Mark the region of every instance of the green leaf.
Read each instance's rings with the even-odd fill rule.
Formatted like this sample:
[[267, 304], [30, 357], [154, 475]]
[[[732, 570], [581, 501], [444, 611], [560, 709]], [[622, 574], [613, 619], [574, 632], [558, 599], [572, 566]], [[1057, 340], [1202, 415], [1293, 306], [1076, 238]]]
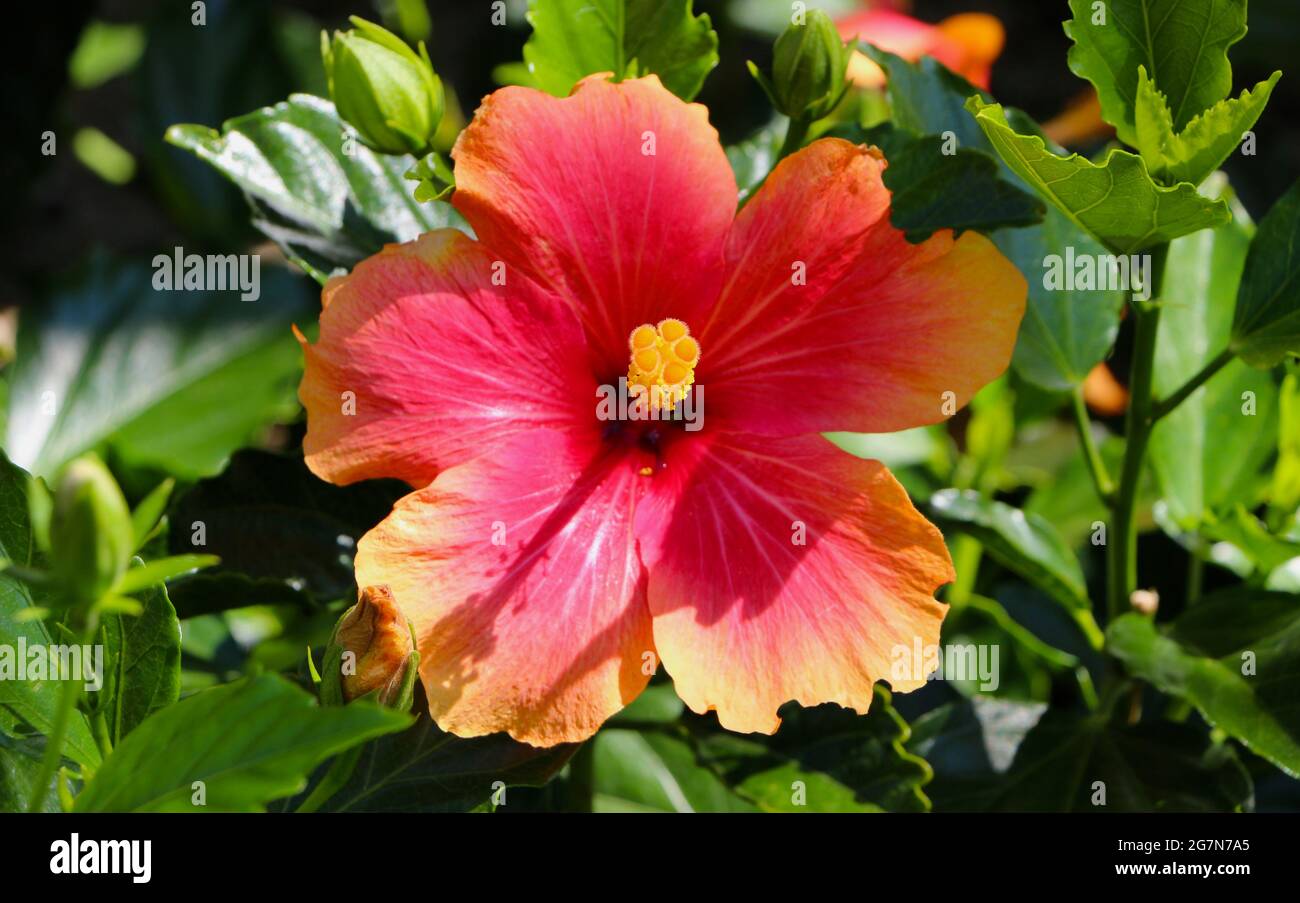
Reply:
[[[1249, 774], [1230, 746], [1206, 738], [1204, 731], [1190, 726], [1165, 722], [1120, 726], [1058, 710], [1049, 710], [1027, 735], [1017, 751], [1016, 759], [987, 806], [992, 811], [1175, 811], [1180, 812], [1237, 811], [1250, 802], [1252, 790]], [[1100, 781], [1105, 787], [1105, 807], [1094, 803]]]
[[1054, 256], [1066, 267], [1069, 261], [1084, 258], [1098, 259], [1106, 250], [1054, 206], [1049, 209], [1042, 224], [1028, 228], [1003, 231], [992, 237], [995, 244], [1021, 271], [1029, 285], [1026, 313], [1020, 328], [1012, 363], [1019, 377], [1046, 389], [1060, 392], [1081, 385], [1094, 366], [1104, 359], [1116, 340], [1125, 293], [1081, 286], [1075, 280], [1067, 280], [1061, 289], [1047, 289], [1047, 264]]
[[685, 732], [672, 730], [639, 731], [619, 728], [605, 728], [591, 741], [593, 808], [599, 812], [751, 812], [759, 810], [754, 803], [738, 795], [714, 771], [697, 761], [693, 747]]
[[920, 243], [940, 229], [952, 229], [958, 235], [968, 229], [987, 232], [1008, 227], [1032, 225], [1041, 221], [1046, 209], [1042, 201], [999, 177], [999, 165], [994, 158], [978, 150], [957, 147], [951, 154], [946, 152], [947, 140], [937, 135], [918, 137], [887, 123], [869, 131], [865, 140], [881, 149], [889, 163], [883, 175], [884, 184], [891, 192], [891, 224], [906, 233], [907, 241]]
[[187, 554], [157, 559], [141, 566], [130, 569], [122, 576], [112, 590], [123, 595], [129, 595], [162, 583], [175, 577], [217, 564], [219, 560], [216, 556]]
[[1171, 112], [1166, 99], [1147, 76], [1145, 67], [1140, 67], [1137, 100], [1137, 124], [1138, 146], [1152, 176], [1165, 184], [1184, 182], [1199, 184], [1225, 161], [1260, 117], [1281, 74], [1278, 70], [1267, 80], [1259, 83], [1253, 91], [1244, 90], [1239, 98], [1223, 100], [1196, 116], [1182, 131], [1175, 133]]
[[435, 150], [419, 161], [404, 176], [407, 180], [417, 183], [414, 193], [415, 200], [422, 203], [447, 200], [456, 187], [452, 164]]
[[[38, 567], [43, 563], [34, 542], [29, 518], [27, 497], [28, 475], [10, 462], [0, 450], [0, 559], [26, 567]], [[44, 623], [38, 619], [24, 619], [19, 616], [44, 600], [34, 599], [30, 588], [11, 573], [0, 571], [0, 644], [17, 655], [20, 645], [27, 649], [37, 646], [49, 647], [53, 641]], [[0, 729], [8, 717], [15, 717], [41, 733], [49, 733], [52, 728], [62, 686], [58, 681], [16, 680], [16, 674], [0, 680]], [[83, 765], [96, 766], [101, 759], [84, 716], [74, 712], [65, 739], [64, 755]]]
[[1300, 598], [1293, 594], [1236, 589], [1207, 596], [1177, 619], [1167, 631], [1159, 631], [1150, 620], [1131, 613], [1115, 621], [1107, 631], [1108, 647], [1134, 673], [1163, 691], [1186, 699], [1200, 710], [1205, 719], [1294, 777], [1300, 777], [1300, 708], [1296, 701], [1295, 685], [1300, 678]]
[[993, 155], [993, 148], [981, 129], [966, 112], [968, 98], [977, 97], [990, 103], [993, 99], [929, 55], [912, 62], [865, 43], [862, 50], [885, 71], [893, 125], [917, 136], [943, 136], [945, 132], [951, 132], [958, 147], [981, 151]]
[[966, 105], [1008, 167], [1077, 225], [1089, 232], [1113, 253], [1130, 254], [1227, 221], [1229, 216], [1225, 205], [1200, 195], [1190, 183], [1164, 188], [1153, 181], [1142, 158], [1118, 149], [1112, 150], [1100, 166], [1076, 154], [1064, 158], [1050, 151], [1040, 136], [1019, 134], [1008, 125], [1000, 104], [987, 104], [973, 96]]
[[93, 89], [131, 70], [139, 61], [146, 42], [145, 28], [138, 23], [118, 24], [93, 20], [85, 25], [74, 51], [68, 59], [68, 74], [73, 85], [79, 90]]
[[[1184, 530], [1194, 530], [1201, 521], [1223, 506], [1248, 497], [1275, 445], [1277, 390], [1271, 376], [1234, 360], [1155, 426], [1150, 443], [1150, 462], [1170, 518]], [[1227, 346], [1233, 307], [1252, 228], [1248, 216], [1234, 198], [1224, 179], [1216, 176], [1201, 189], [1228, 202], [1235, 219], [1219, 228], [1180, 239], [1171, 244], [1165, 270], [1162, 316], [1157, 341], [1153, 383], [1158, 398], [1172, 394]]]
[[987, 232], [1007, 226], [1030, 225], [1042, 221], [1045, 206], [1003, 170], [982, 131], [963, 110], [966, 99], [973, 95], [988, 96], [932, 58], [924, 57], [914, 63], [869, 44], [862, 49], [885, 70], [892, 120], [863, 133], [856, 125], [836, 127], [829, 132], [859, 143], [871, 143], [881, 148], [890, 163], [883, 180], [892, 193], [891, 223], [907, 233], [909, 241], [922, 241], [938, 229], [951, 228], [959, 233], [969, 228]]
[[1036, 515], [1027, 515], [1007, 504], [985, 498], [976, 492], [947, 489], [935, 494], [930, 503], [935, 516], [955, 529], [975, 536], [998, 562], [1040, 588], [1068, 609], [1079, 612], [1090, 612], [1091, 607], [1082, 570], [1076, 556], [1060, 537], [1049, 521]]
[[1269, 493], [1270, 509], [1283, 516], [1289, 516], [1300, 507], [1300, 374], [1289, 372], [1284, 379], [1279, 391], [1279, 421], [1278, 456]]
[[178, 701], [180, 689], [181, 627], [164, 586], [160, 583], [137, 595], [143, 609], [138, 616], [119, 614], [107, 615], [100, 636], [105, 648], [105, 681], [103, 689], [91, 698], [92, 709], [102, 714], [107, 721], [110, 739], [115, 745], [154, 712]]
[[1025, 736], [1040, 720], [1047, 709], [1046, 704], [974, 696], [965, 701], [947, 704], [929, 711], [913, 722], [907, 749], [927, 761], [934, 772], [934, 780], [925, 787], [936, 812], [980, 810], [997, 783], [1010, 767]]
[[1140, 147], [1136, 118], [1140, 65], [1150, 73], [1156, 88], [1168, 98], [1175, 130], [1182, 131], [1197, 115], [1227, 97], [1233, 85], [1227, 49], [1246, 35], [1246, 0], [1109, 0], [1100, 7], [1102, 18], [1097, 20], [1098, 5], [1090, 0], [1069, 0], [1074, 17], [1064, 25], [1067, 35], [1075, 42], [1068, 55], [1071, 71], [1095, 85], [1105, 120], [1115, 126], [1120, 138], [1131, 146]]
[[312, 768], [326, 758], [366, 740], [407, 727], [411, 719], [406, 715], [364, 703], [321, 709], [309, 695], [278, 676], [264, 675], [200, 692], [155, 713], [118, 745], [76, 800], [75, 812], [196, 811], [194, 782], [203, 782], [207, 811], [262, 812], [269, 801], [294, 794], [303, 787]]
[[[323, 805], [322, 811], [446, 812], [471, 810], [492, 798], [498, 780], [507, 786], [541, 786], [551, 779], [571, 757], [578, 746], [571, 744], [542, 749], [520, 743], [501, 733], [465, 740], [442, 731], [427, 717], [422, 700], [416, 706], [422, 711], [415, 725], [365, 746], [351, 779]], [[508, 790], [505, 801], [509, 809]]]
[[[43, 737], [10, 738], [0, 725], [0, 813], [25, 812], [33, 792], [33, 786], [38, 779], [45, 742]], [[58, 795], [54, 791], [56, 782], [61, 779], [56, 774], [42, 796], [43, 806], [37, 811], [54, 813], [61, 811]]]
[[718, 64], [718, 38], [707, 15], [693, 16], [692, 0], [530, 0], [528, 20], [534, 29], [523, 50], [524, 58], [538, 88], [557, 96], [567, 96], [578, 81], [591, 74], [610, 72], [616, 80], [656, 73], [666, 88], [685, 100], [694, 99], [708, 73]]
[[892, 470], [904, 469], [937, 461], [945, 469], [951, 465], [948, 459], [947, 437], [941, 427], [919, 427], [892, 433], [878, 434], [838, 432], [822, 434], [839, 448], [857, 457], [869, 460], [879, 460]]
[[182, 234], [195, 236], [191, 241], [219, 247], [256, 240], [248, 221], [248, 206], [240, 191], [205, 163], [158, 140], [172, 124], [183, 121], [214, 124], [237, 112], [255, 109], [296, 89], [324, 96], [328, 91], [320, 53], [320, 25], [309, 16], [258, 3], [207, 4], [206, 24], [195, 28], [190, 17], [155, 11], [145, 22], [147, 41], [143, 59], [131, 88], [140, 114], [132, 131], [149, 139], [132, 143], [150, 180], [150, 187]]
[[[774, 38], [790, 25], [792, 8], [790, 0], [732, 0], [727, 7], [729, 20], [736, 25], [770, 39]], [[861, 0], [817, 0], [816, 4], [806, 4], [824, 11], [833, 18], [838, 19], [860, 11], [862, 4]]]
[[612, 725], [658, 723], [666, 724], [676, 722], [684, 712], [684, 704], [669, 682], [648, 687], [630, 703], [612, 717], [608, 723]]
[[905, 749], [911, 730], [892, 705], [890, 693], [878, 685], [870, 711], [864, 716], [831, 704], [805, 709], [792, 704], [782, 708], [782, 726], [772, 738], [759, 739], [722, 732], [695, 735], [693, 740], [699, 760], [710, 767], [740, 797], [769, 812], [833, 812], [928, 811], [930, 802], [921, 789], [933, 774], [925, 761]]
[[[994, 599], [972, 594], [950, 611], [944, 622], [941, 643], [946, 648], [973, 647], [975, 659], [954, 659], [954, 668], [939, 675], [946, 685], [967, 698], [992, 698], [1031, 701], [1048, 701], [1059, 684], [1057, 675], [1069, 675], [1084, 693], [1093, 695], [1090, 675], [1078, 656], [1049, 644], [1016, 620], [1002, 604]], [[1027, 593], [1034, 593], [1040, 622], [1060, 613], [1049, 602], [1044, 607], [1034, 589], [1025, 586]], [[985, 651], [997, 648], [996, 659], [985, 656]]]
[[169, 478], [161, 483], [144, 498], [132, 511], [132, 523], [134, 539], [134, 551], [138, 552], [153, 535], [165, 511], [176, 481]]
[[230, 453], [271, 422], [296, 414], [301, 353], [289, 329], [295, 318], [315, 317], [306, 284], [285, 271], [268, 268], [261, 273], [261, 297], [255, 301], [241, 301], [238, 292], [154, 291], [149, 267], [95, 259], [81, 280], [42, 303], [25, 309], [20, 317], [5, 446], [15, 462], [40, 476], [50, 476], [79, 453], [106, 444], [129, 464], [161, 468], [179, 476], [193, 477], [218, 471]]
[[[874, 803], [860, 801], [853, 790], [823, 772], [805, 769], [797, 760], [771, 753], [762, 743], [738, 736], [716, 735], [700, 746], [711, 765], [722, 772], [724, 780], [738, 797], [751, 803], [761, 812], [881, 812], [886, 811]], [[923, 766], [917, 766], [919, 773], [929, 776]]]
[[[1252, 790], [1250, 776], [1230, 745], [1207, 739], [1204, 730], [1168, 722], [1124, 726], [1043, 705], [975, 699], [971, 703], [934, 710], [915, 722], [911, 750], [928, 758], [937, 775], [928, 789], [939, 811], [1091, 812], [1236, 811], [1250, 804]], [[1104, 806], [1097, 793], [1104, 788]]]
[[1222, 518], [1203, 527], [1203, 534], [1212, 541], [1230, 543], [1243, 553], [1253, 568], [1253, 573], [1265, 577], [1294, 559], [1300, 558], [1300, 542], [1274, 535], [1252, 514], [1243, 505], [1238, 504]]
[[169, 127], [165, 139], [210, 164], [245, 191], [254, 212], [254, 225], [283, 248], [289, 257], [320, 281], [379, 251], [385, 243], [408, 241], [431, 229], [464, 224], [448, 203], [417, 203], [404, 175], [416, 165], [414, 157], [378, 155], [354, 138], [329, 101], [306, 94], [294, 94], [286, 101], [227, 121], [220, 132], [201, 125], [183, 124]]
[[293, 601], [307, 607], [344, 598], [356, 601], [352, 561], [358, 539], [388, 514], [394, 502], [410, 489], [397, 481], [374, 480], [347, 487], [332, 486], [311, 474], [300, 456], [287, 456], [246, 449], [235, 454], [222, 474], [199, 482], [176, 501], [170, 518], [169, 551], [173, 554], [215, 553], [221, 560], [220, 566], [171, 582], [168, 590], [183, 617], [254, 604]]
[[[1098, 522], [1105, 523], [1109, 516], [1108, 508], [1098, 497], [1090, 477], [1085, 459], [1076, 439], [1070, 457], [1058, 467], [1050, 468], [1045, 478], [1021, 507], [1028, 513], [1034, 513], [1049, 519], [1072, 549], [1090, 541], [1096, 533], [1094, 525]], [[1098, 436], [1101, 454], [1109, 473], [1116, 474], [1122, 470], [1124, 443], [1121, 438], [1112, 435]], [[1138, 493], [1138, 512], [1148, 512], [1157, 498], [1153, 477], [1148, 471], [1140, 482]], [[1094, 423], [1093, 431], [1098, 434], [1098, 427]]]
[[726, 147], [725, 151], [738, 185], [739, 200], [743, 201], [749, 198], [763, 182], [777, 161], [783, 138], [781, 130], [773, 126], [767, 126], [743, 141]]
[[1274, 205], [1263, 219], [1247, 256], [1232, 327], [1232, 349], [1245, 361], [1253, 367], [1267, 368], [1277, 364], [1288, 354], [1300, 353], [1300, 181], [1297, 181]]

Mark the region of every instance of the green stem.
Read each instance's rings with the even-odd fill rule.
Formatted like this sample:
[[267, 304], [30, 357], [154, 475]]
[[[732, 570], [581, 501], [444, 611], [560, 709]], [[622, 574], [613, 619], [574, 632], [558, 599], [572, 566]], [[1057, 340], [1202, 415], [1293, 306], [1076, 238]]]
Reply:
[[959, 606], [969, 602], [973, 593], [983, 550], [979, 541], [967, 534], [959, 534], [953, 538], [951, 545], [951, 555], [956, 576], [955, 580], [947, 589], [946, 600], [950, 605]]
[[1208, 363], [1194, 376], [1174, 393], [1167, 398], [1155, 403], [1152, 408], [1151, 415], [1153, 422], [1158, 421], [1175, 409], [1192, 394], [1235, 358], [1235, 354], [1230, 350], [1226, 349]]
[[[82, 681], [77, 679], [63, 681], [54, 717], [36, 778], [32, 784], [32, 792], [28, 804], [28, 812], [37, 812], [43, 806], [51, 781], [59, 770], [66, 735], [82, 689]], [[79, 633], [74, 634], [79, 644], [88, 644], [95, 635], [98, 624], [98, 617], [93, 607]]]
[[364, 744], [354, 747], [336, 756], [326, 773], [311, 793], [296, 809], [296, 813], [309, 813], [318, 811], [321, 806], [335, 795], [350, 779], [360, 759]]
[[112, 752], [112, 744], [106, 717], [102, 712], [97, 712], [89, 719], [93, 738], [102, 756], [106, 757]]
[[1106, 504], [1111, 504], [1115, 493], [1114, 485], [1109, 475], [1092, 431], [1083, 393], [1082, 385], [1076, 387], [1072, 395], [1072, 406], [1076, 425], [1080, 438], [1086, 464], [1099, 497]]
[[772, 166], [759, 182], [753, 186], [739, 203], [737, 210], [741, 209], [756, 196], [777, 164], [783, 159], [801, 148], [815, 120], [804, 118], [790, 118], [785, 137]]
[[1100, 628], [1091, 610], [1075, 610], [1072, 614], [1073, 619], [1093, 649], [1100, 652], [1105, 646], [1105, 634]]
[[778, 153], [777, 160], [778, 162], [801, 148], [814, 121], [806, 117], [790, 118], [783, 144]]
[[1166, 243], [1152, 250], [1154, 297], [1150, 302], [1134, 299], [1135, 337], [1129, 384], [1130, 402], [1126, 420], [1125, 450], [1122, 470], [1112, 509], [1112, 527], [1108, 545], [1108, 613], [1112, 621], [1126, 611], [1133, 591], [1137, 589], [1137, 548], [1136, 507], [1152, 426], [1152, 380], [1160, 315], [1160, 298], [1168, 252]]
[[1132, 684], [1130, 680], [1122, 678], [1113, 680], [1104, 685], [1101, 693], [1101, 697], [1091, 717], [1098, 723], [1105, 723], [1109, 721], [1117, 705], [1127, 691], [1131, 688]]
[[36, 778], [32, 785], [32, 793], [27, 808], [28, 812], [38, 812], [43, 806], [51, 781], [58, 770], [65, 738], [81, 689], [81, 682], [77, 679], [63, 681], [55, 715]]

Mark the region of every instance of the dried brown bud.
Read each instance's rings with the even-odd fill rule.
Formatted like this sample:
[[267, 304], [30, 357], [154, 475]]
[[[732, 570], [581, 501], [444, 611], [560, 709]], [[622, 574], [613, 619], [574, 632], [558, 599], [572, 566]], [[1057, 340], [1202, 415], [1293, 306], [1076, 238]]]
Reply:
[[368, 586], [361, 591], [359, 601], [345, 614], [337, 625], [334, 641], [342, 650], [341, 667], [343, 698], [350, 701], [378, 689], [380, 703], [390, 704], [400, 693], [413, 651], [411, 631], [407, 620], [398, 607], [388, 586]]

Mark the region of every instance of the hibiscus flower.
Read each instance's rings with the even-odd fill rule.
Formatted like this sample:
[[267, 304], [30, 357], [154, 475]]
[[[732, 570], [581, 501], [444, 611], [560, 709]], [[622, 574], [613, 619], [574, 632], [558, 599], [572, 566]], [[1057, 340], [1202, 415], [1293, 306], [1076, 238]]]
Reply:
[[[529, 88], [507, 87], [488, 96], [455, 146], [456, 206], [478, 237], [443, 229], [386, 249], [324, 287], [319, 341], [305, 347], [306, 460], [315, 474], [336, 483], [395, 476], [417, 488], [360, 541], [355, 561], [358, 586], [386, 585], [415, 628], [430, 715], [447, 731], [467, 737], [502, 731], [537, 746], [584, 740], [641, 692], [661, 664], [688, 706], [739, 732], [773, 732], [786, 700], [867, 710], [875, 680], [890, 677], [894, 647], [935, 644], [946, 608], [933, 595], [954, 573], [942, 539], [883, 465], [843, 454], [819, 434], [825, 431], [885, 432], [940, 422], [1007, 367], [1024, 307], [1027, 283], [982, 235], [942, 233], [916, 246], [891, 227], [879, 153], [841, 140], [823, 139], [783, 160], [739, 214], [736, 182], [704, 106], [679, 101], [653, 76], [617, 83], [596, 75], [561, 100]], [[704, 416], [693, 430], [683, 421], [602, 417], [602, 390], [630, 377], [666, 390], [660, 414], [691, 392]], [[896, 692], [917, 688], [925, 675], [892, 681]]]
[[[960, 13], [933, 25], [886, 7], [873, 6], [838, 19], [836, 24], [842, 38], [847, 41], [856, 39], [871, 44], [914, 62], [924, 55], [931, 56], [978, 87], [988, 90], [992, 65], [1000, 55], [1005, 43], [1005, 30], [998, 18], [984, 13]], [[849, 82], [864, 88], [882, 88], [886, 81], [884, 72], [876, 63], [860, 52], [853, 52], [847, 74]]]

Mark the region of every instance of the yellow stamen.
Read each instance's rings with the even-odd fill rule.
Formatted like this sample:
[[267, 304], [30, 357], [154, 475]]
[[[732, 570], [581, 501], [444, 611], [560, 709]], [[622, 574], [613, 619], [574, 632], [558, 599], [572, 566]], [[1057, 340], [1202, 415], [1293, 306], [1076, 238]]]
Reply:
[[694, 366], [699, 357], [699, 348], [698, 344], [694, 338], [687, 335], [676, 342], [673, 348], [673, 352], [676, 358], [687, 365]]
[[701, 349], [697, 340], [690, 336], [688, 327], [683, 321], [670, 318], [661, 321], [656, 325], [644, 324], [633, 330], [629, 338], [630, 360], [628, 376], [629, 393], [634, 397], [646, 394], [652, 409], [672, 407], [683, 400], [694, 382], [694, 370], [701, 356]]
[[632, 353], [632, 360], [636, 368], [640, 371], [650, 373], [657, 372], [662, 365], [662, 361], [659, 351], [655, 348], [649, 348]]
[[630, 349], [634, 352], [644, 349], [654, 347], [659, 337], [657, 332], [653, 326], [646, 324], [639, 327], [632, 333], [629, 341]]
[[[680, 320], [670, 318], [660, 321], [657, 327], [659, 337], [666, 342], [670, 343], [674, 343], [683, 337], [689, 334], [689, 329], [685, 323]], [[639, 329], [647, 328], [644, 326]]]

